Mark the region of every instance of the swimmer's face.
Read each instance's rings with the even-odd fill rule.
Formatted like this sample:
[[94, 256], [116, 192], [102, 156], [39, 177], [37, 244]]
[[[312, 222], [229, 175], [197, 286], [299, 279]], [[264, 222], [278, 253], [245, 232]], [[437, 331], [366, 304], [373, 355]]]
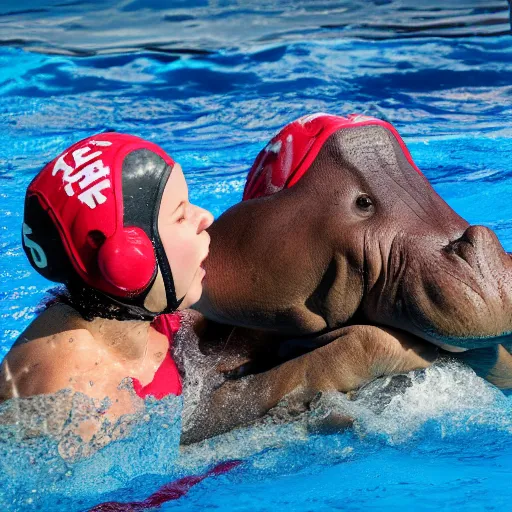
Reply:
[[208, 253], [210, 238], [206, 230], [214, 220], [210, 212], [188, 202], [188, 188], [180, 165], [176, 164], [173, 168], [163, 193], [158, 219], [158, 227], [160, 238], [171, 268], [177, 299], [185, 297], [179, 309], [187, 308], [198, 301], [202, 292], [202, 281], [205, 275], [202, 263]]

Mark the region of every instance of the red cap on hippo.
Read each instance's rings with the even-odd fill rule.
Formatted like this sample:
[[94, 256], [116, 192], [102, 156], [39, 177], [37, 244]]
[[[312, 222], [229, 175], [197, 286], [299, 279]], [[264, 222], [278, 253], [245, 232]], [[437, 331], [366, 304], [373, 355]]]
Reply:
[[166, 312], [176, 309], [180, 302], [176, 298], [171, 271], [158, 234], [158, 212], [163, 191], [175, 163], [159, 146], [135, 136], [110, 132], [87, 138], [73, 145], [45, 166], [27, 188], [22, 236], [23, 247], [32, 266], [43, 276], [53, 281], [67, 283], [75, 276], [90, 287], [103, 293], [115, 303], [120, 303], [140, 315], [151, 316], [157, 313], [145, 309], [144, 301], [160, 269], [165, 287], [167, 302]]
[[391, 124], [373, 117], [354, 114], [344, 117], [320, 113], [316, 113], [301, 117], [285, 126], [258, 155], [248, 175], [242, 200], [252, 199], [271, 195], [285, 188], [290, 188], [299, 181], [309, 168], [315, 159], [323, 145], [332, 134], [341, 129], [346, 129], [370, 125], [379, 125], [390, 131], [397, 140], [404, 154], [411, 165], [418, 173], [422, 174], [413, 161], [411, 156], [399, 134]]

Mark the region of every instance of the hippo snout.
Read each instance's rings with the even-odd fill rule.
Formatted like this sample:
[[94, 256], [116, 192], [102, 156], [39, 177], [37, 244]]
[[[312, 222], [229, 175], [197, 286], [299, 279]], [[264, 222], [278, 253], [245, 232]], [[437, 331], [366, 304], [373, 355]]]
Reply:
[[[466, 349], [499, 344], [512, 333], [512, 258], [503, 248], [494, 232], [485, 226], [473, 225], [464, 227], [453, 239], [435, 247], [437, 239], [433, 236], [417, 237], [413, 244], [409, 243], [400, 258], [396, 256], [391, 260], [391, 267], [399, 268], [393, 275], [402, 276], [396, 299], [392, 301], [393, 313], [385, 315], [393, 320], [393, 325], [411, 332], [431, 342]], [[384, 322], [377, 317], [374, 321]]]
[[504, 250], [494, 232], [485, 226], [473, 225], [467, 228], [459, 238], [450, 242], [444, 249], [445, 253], [454, 254], [462, 259], [472, 267], [477, 266], [481, 268], [483, 263], [488, 267], [492, 264], [496, 264], [508, 266], [511, 260], [510, 256]]

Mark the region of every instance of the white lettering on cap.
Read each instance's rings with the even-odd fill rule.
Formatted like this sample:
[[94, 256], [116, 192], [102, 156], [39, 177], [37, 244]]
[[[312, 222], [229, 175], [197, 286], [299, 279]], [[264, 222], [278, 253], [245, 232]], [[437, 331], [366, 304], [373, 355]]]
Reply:
[[[58, 172], [62, 172], [62, 180], [65, 184], [64, 189], [67, 195], [71, 197], [75, 195], [74, 184], [78, 183], [80, 189], [85, 191], [78, 195], [78, 199], [92, 209], [106, 201], [106, 196], [101, 193], [101, 190], [112, 187], [109, 179], [98, 180], [105, 178], [110, 174], [110, 168], [104, 164], [101, 159], [102, 151], [96, 151], [91, 153], [91, 148], [87, 146], [76, 149], [72, 154], [74, 162], [74, 167], [67, 164], [64, 159], [68, 153], [63, 154], [56, 162], [52, 171], [54, 177]], [[91, 145], [102, 146], [109, 146], [112, 144], [108, 141], [91, 141]], [[77, 172], [74, 171], [85, 164], [89, 164]]]
[[83, 203], [84, 203], [92, 209], [96, 208], [96, 205], [105, 203], [107, 199], [101, 192], [102, 189], [110, 188], [111, 184], [109, 180], [104, 180], [91, 187], [85, 191], [78, 195], [78, 199]]
[[27, 237], [32, 234], [32, 229], [25, 223], [23, 223], [22, 231], [24, 244], [30, 251], [32, 259], [34, 263], [37, 267], [42, 269], [47, 267], [47, 258], [41, 246], [34, 241]]
[[108, 166], [105, 166], [101, 160], [96, 160], [71, 176], [64, 178], [67, 183], [64, 188], [68, 196], [73, 196], [74, 194], [73, 184], [79, 182], [80, 189], [84, 189], [98, 180], [107, 176], [110, 174], [110, 170]]

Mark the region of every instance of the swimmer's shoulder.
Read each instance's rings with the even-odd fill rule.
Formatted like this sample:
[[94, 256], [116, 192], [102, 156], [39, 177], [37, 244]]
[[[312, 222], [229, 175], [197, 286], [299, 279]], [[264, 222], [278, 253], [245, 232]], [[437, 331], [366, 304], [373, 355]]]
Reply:
[[71, 307], [65, 304], [57, 303], [44, 310], [41, 314], [36, 317], [14, 343], [13, 348], [30, 342], [38, 339], [55, 337], [66, 331], [79, 330], [84, 328], [85, 322], [78, 313]]
[[85, 327], [85, 322], [75, 310], [65, 304], [56, 304], [46, 310], [35, 319], [20, 336], [4, 359], [0, 367], [0, 400], [5, 400], [10, 398], [52, 393], [68, 388], [75, 388], [76, 376], [85, 373], [98, 362], [98, 346], [93, 336]]

